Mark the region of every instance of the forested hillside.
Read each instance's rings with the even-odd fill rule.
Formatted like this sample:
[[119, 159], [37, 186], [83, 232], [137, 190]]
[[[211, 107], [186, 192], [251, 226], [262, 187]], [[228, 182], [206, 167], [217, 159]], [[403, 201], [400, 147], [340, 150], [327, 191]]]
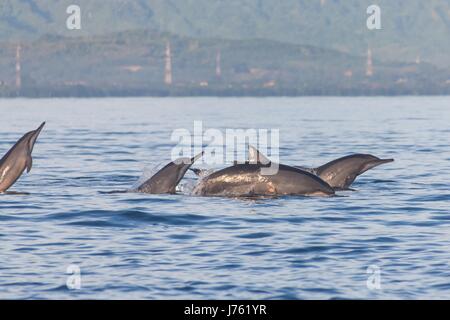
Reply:
[[[23, 39], [36, 39], [45, 34], [56, 34], [70, 36], [89, 36], [128, 30], [152, 30], [199, 38], [253, 39], [258, 38], [318, 47], [336, 49], [355, 55], [363, 55], [369, 44], [378, 59], [390, 61], [412, 62], [419, 58], [424, 61], [440, 66], [450, 66], [450, 0], [414, 0], [402, 1], [380, 0], [230, 0], [79, 0], [1, 0], [0, 5], [0, 41]], [[75, 3], [82, 8], [82, 29], [78, 31], [68, 31], [65, 26], [67, 6]], [[381, 6], [382, 30], [370, 31], [366, 28], [367, 7], [374, 3]]]

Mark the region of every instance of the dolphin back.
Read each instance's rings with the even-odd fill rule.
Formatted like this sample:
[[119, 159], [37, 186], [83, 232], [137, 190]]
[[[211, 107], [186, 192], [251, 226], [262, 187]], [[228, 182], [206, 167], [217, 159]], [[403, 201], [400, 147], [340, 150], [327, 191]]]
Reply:
[[273, 175], [263, 175], [260, 170], [265, 166], [261, 164], [238, 164], [233, 166], [217, 171], [203, 179], [194, 190], [194, 195], [209, 196], [242, 197], [255, 196], [301, 195], [331, 195], [335, 192], [328, 184], [318, 177], [308, 172], [284, 165], [279, 165], [279, 169], [277, 173]]

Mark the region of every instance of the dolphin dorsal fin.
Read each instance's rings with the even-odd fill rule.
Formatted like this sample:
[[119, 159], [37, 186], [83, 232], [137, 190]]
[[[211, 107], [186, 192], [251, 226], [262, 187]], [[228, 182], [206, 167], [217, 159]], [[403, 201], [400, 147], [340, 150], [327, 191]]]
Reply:
[[269, 159], [257, 149], [254, 147], [250, 145], [248, 147], [248, 159], [250, 163], [256, 163], [267, 164], [271, 163], [271, 160]]

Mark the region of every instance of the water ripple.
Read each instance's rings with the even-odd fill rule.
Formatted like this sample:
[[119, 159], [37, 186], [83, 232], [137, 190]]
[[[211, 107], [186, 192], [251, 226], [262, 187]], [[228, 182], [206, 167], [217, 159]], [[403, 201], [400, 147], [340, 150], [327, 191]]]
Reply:
[[[450, 152], [447, 133], [450, 117], [448, 97], [356, 98], [311, 98], [244, 99], [193, 98], [173, 99], [28, 99], [0, 100], [0, 111], [14, 105], [14, 112], [3, 112], [0, 136], [0, 154], [4, 153], [25, 130], [36, 126], [36, 119], [47, 120], [47, 125], [34, 149], [34, 167], [30, 174], [23, 175], [13, 189], [19, 194], [0, 194], [0, 288], [0, 298], [51, 299], [258, 299], [355, 299], [449, 298], [450, 224], [449, 202]], [[280, 161], [284, 163], [317, 166], [348, 153], [372, 153], [381, 157], [394, 157], [396, 162], [369, 171], [356, 180], [353, 192], [340, 192], [334, 197], [280, 197], [273, 199], [230, 199], [193, 197], [188, 195], [197, 178], [189, 172], [176, 195], [150, 195], [126, 192], [168, 161], [172, 147], [171, 134], [176, 127], [192, 130], [195, 120], [202, 120], [205, 128], [280, 128]], [[80, 267], [82, 286], [81, 290], [69, 290], [66, 284], [70, 265]], [[372, 266], [380, 268], [382, 290], [370, 290], [366, 284]]]

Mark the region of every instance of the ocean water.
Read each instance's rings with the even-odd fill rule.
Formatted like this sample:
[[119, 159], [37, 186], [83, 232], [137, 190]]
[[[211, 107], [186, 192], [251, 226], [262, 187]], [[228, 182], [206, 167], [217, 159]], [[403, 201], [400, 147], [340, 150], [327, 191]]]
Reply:
[[[25, 174], [11, 190], [30, 194], [0, 196], [0, 298], [5, 299], [390, 299], [450, 299], [450, 97], [311, 98], [176, 98], [0, 100], [0, 154], [4, 154], [22, 134], [37, 127], [44, 119], [47, 124], [34, 149], [34, 166], [30, 174]], [[109, 191], [129, 189], [146, 172], [169, 161], [174, 142], [170, 140], [173, 129], [184, 128], [193, 130], [194, 121], [202, 121], [205, 129], [248, 128], [280, 129], [281, 163], [317, 166], [344, 155], [359, 152], [395, 158], [395, 162], [370, 170], [356, 180], [353, 192], [340, 192], [334, 197], [288, 197], [254, 200], [194, 197], [185, 191], [197, 182], [193, 173], [188, 173], [181, 186], [184, 191], [176, 195], [151, 195], [131, 193], [108, 194]]]

